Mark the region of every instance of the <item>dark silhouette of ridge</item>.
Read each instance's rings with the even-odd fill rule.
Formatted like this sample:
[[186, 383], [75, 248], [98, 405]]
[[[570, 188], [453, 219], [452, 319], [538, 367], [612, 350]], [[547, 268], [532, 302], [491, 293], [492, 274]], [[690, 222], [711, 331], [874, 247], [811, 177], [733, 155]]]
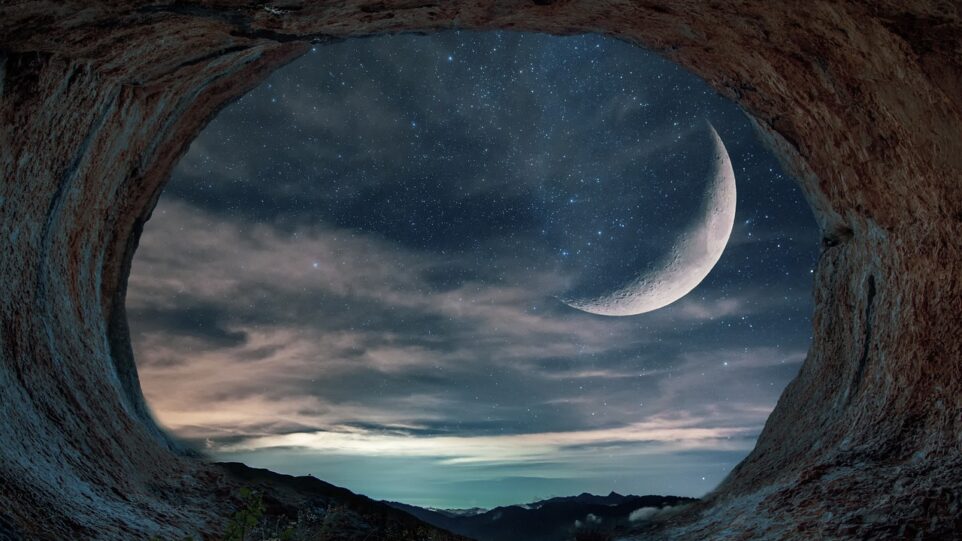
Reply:
[[316, 511], [322, 513], [334, 507], [348, 510], [352, 519], [351, 527], [338, 532], [337, 541], [400, 541], [428, 539], [432, 541], [472, 541], [462, 536], [454, 534], [385, 503], [368, 498], [311, 476], [294, 476], [277, 473], [266, 469], [253, 468], [237, 462], [217, 463], [234, 479], [263, 494], [263, 500], [269, 516], [296, 519], [299, 513]]
[[391, 506], [405, 511], [425, 522], [446, 530], [481, 541], [566, 541], [573, 538], [579, 527], [611, 530], [628, 527], [632, 522], [629, 518], [632, 512], [645, 508], [661, 509], [696, 502], [692, 498], [652, 495], [645, 496], [625, 495], [612, 492], [606, 496], [585, 493], [575, 496], [550, 498], [526, 504], [497, 507], [482, 513], [470, 514], [453, 513], [447, 510], [428, 509], [397, 502], [384, 502]]

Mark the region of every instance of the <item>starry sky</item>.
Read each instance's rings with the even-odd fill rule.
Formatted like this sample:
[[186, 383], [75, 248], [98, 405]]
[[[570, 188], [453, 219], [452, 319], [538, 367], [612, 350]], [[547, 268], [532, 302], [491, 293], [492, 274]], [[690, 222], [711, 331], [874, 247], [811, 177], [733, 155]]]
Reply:
[[[444, 508], [503, 505], [587, 491], [700, 496], [712, 489], [751, 448], [785, 384], [796, 374], [810, 342], [811, 281], [818, 250], [818, 232], [802, 193], [758, 140], [745, 113], [684, 69], [638, 47], [596, 35], [561, 37], [514, 33], [447, 32], [429, 36], [403, 35], [358, 39], [315, 48], [220, 113], [184, 155], [147, 226], [133, 264], [127, 303], [138, 367], [147, 401], [163, 426], [214, 458], [317, 477], [373, 497]], [[728, 246], [712, 273], [690, 294], [666, 308], [633, 317], [605, 317], [580, 312], [558, 301], [573, 292], [590, 294], [618, 285], [664, 254], [680, 230], [694, 222], [711, 165], [710, 121], [731, 155], [738, 188], [737, 218]]]

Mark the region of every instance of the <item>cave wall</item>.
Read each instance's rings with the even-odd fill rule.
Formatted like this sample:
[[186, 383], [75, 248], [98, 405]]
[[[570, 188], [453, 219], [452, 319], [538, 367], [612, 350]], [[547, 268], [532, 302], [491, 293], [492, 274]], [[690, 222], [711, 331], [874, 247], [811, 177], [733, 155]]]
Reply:
[[962, 356], [962, 13], [957, 3], [923, 0], [906, 7], [895, 1], [780, 3], [759, 1], [421, 0], [251, 3], [234, 0], [173, 2], [41, 0], [0, 5], [0, 517], [0, 533], [35, 538], [132, 538], [217, 531], [225, 514], [223, 474], [187, 452], [153, 424], [140, 392], [123, 307], [128, 270], [139, 235], [176, 160], [216, 112], [312, 45], [376, 33], [460, 28], [608, 34], [653, 49], [689, 68], [744, 108], [803, 188], [826, 238], [814, 279], [813, 345], [799, 375], [786, 389], [753, 451], [702, 504], [648, 535], [667, 538], [885, 537], [962, 531]]

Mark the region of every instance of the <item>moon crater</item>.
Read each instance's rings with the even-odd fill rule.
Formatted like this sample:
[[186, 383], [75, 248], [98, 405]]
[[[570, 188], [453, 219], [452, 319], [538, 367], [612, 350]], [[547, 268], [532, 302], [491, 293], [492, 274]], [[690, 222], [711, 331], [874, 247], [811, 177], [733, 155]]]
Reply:
[[728, 242], [734, 223], [736, 204], [736, 192], [734, 172], [726, 148], [714, 128], [710, 124], [708, 128], [713, 141], [712, 167], [696, 220], [675, 238], [669, 251], [639, 274], [621, 285], [599, 295], [576, 298], [562, 298], [564, 303], [574, 308], [594, 314], [610, 316], [630, 316], [653, 311], [666, 306], [684, 297], [702, 282], [719, 260]]

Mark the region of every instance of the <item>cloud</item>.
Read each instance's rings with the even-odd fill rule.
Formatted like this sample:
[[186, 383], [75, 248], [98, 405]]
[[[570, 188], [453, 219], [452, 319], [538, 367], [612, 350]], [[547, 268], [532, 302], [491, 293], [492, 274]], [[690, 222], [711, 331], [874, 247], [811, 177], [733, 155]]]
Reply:
[[[140, 371], [146, 396], [161, 422], [185, 438], [203, 443], [209, 452], [221, 455], [295, 448], [309, 453], [381, 457], [390, 455], [437, 460], [451, 468], [477, 464], [533, 464], [548, 461], [577, 463], [598, 452], [648, 456], [707, 450], [748, 450], [779, 389], [760, 393], [743, 382], [738, 372], [798, 365], [804, 353], [773, 348], [705, 349], [661, 345], [660, 338], [680, 325], [704, 325], [750, 312], [762, 303], [757, 298], [689, 299], [644, 318], [599, 318], [550, 304], [549, 292], [565, 286], [564, 277], [546, 274], [531, 279], [538, 287], [523, 287], [511, 281], [482, 282], [469, 275], [440, 290], [431, 289], [439, 273], [473, 267], [458, 255], [444, 257], [396, 246], [378, 237], [321, 226], [288, 231], [225, 220], [179, 201], [164, 201], [148, 229], [131, 278], [130, 310]], [[180, 238], [177, 250], [164, 250], [169, 238]]]
[[628, 517], [629, 521], [634, 522], [650, 519], [653, 516], [660, 510], [660, 508], [654, 507], [642, 507], [631, 512]]
[[688, 299], [680, 301], [678, 309], [681, 315], [692, 320], [709, 320], [739, 314], [744, 314], [746, 310], [745, 304], [739, 298], [724, 298], [706, 302]]
[[658, 418], [647, 421], [605, 429], [558, 432], [514, 434], [498, 436], [416, 436], [359, 429], [348, 429], [268, 435], [246, 439], [223, 446], [218, 451], [231, 453], [278, 448], [296, 448], [319, 452], [361, 456], [408, 456], [437, 458], [448, 464], [471, 463], [511, 463], [556, 460], [567, 455], [584, 455], [606, 446], [642, 444], [635, 451], [641, 454], [727, 448], [741, 448], [745, 445], [739, 438], [751, 432], [752, 427], [700, 427], [702, 420], [689, 418]]
[[[671, 411], [705, 411], [705, 427], [761, 422], [771, 406], [753, 407], [755, 392], [745, 393], [745, 404], [728, 402], [710, 412], [694, 391], [707, 384], [711, 397], [734, 371], [796, 364], [804, 355], [770, 348], [678, 351], [660, 344], [660, 337], [682, 323], [698, 325], [748, 312], [760, 303], [752, 299], [688, 300], [643, 318], [602, 318], [574, 311], [551, 301], [549, 293], [566, 285], [562, 275], [527, 276], [534, 288], [509, 282], [479, 282], [469, 276], [450, 287], [432, 290], [440, 269], [472, 268], [462, 255], [445, 256], [401, 248], [378, 237], [321, 226], [287, 232], [267, 226], [228, 221], [178, 201], [164, 201], [144, 237], [132, 274], [128, 304], [144, 390], [162, 423], [189, 438], [214, 440], [313, 434], [346, 444], [338, 427], [362, 425], [417, 428], [452, 426], [480, 417], [516, 432], [606, 424], [623, 426], [629, 442], [641, 437], [634, 420]], [[374, 445], [388, 437], [375, 431], [364, 436]], [[165, 249], [170, 238], [179, 238], [177, 250]], [[424, 445], [447, 444], [462, 440], [430, 440]], [[512, 270], [512, 276], [524, 276], [527, 271]]]
[[596, 515], [590, 513], [586, 515], [586, 516], [584, 521], [575, 519], [574, 526], [577, 528], [590, 525], [598, 525], [602, 523], [602, 519]]

